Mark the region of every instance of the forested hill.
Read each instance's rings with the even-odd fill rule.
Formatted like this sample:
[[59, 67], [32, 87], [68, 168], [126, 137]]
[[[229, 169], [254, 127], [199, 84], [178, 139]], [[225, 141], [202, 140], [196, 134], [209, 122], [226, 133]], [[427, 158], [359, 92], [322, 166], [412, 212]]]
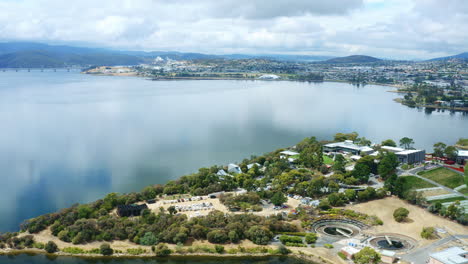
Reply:
[[0, 68], [55, 68], [75, 66], [100, 65], [107, 65], [111, 66], [118, 65], [136, 65], [144, 62], [145, 58], [130, 55], [111, 53], [88, 53], [84, 54], [72, 53], [68, 53], [40, 50], [29, 50], [25, 51], [19, 51], [0, 55]]
[[334, 64], [335, 63], [369, 63], [382, 61], [382, 59], [379, 59], [374, 57], [363, 55], [352, 55], [350, 56], [334, 58], [325, 61], [326, 63], [330, 63]]

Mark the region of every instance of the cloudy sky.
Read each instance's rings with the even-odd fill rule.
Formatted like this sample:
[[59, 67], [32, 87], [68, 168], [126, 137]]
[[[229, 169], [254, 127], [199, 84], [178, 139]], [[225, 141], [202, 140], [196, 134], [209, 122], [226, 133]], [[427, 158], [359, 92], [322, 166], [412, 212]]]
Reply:
[[338, 56], [356, 54], [365, 54], [379, 57], [404, 59], [437, 57], [468, 51], [468, 4], [466, 0], [283, 0], [86, 0], [73, 1], [53, 0], [0, 0], [0, 41], [35, 41], [58, 44], [107, 47], [132, 50], [159, 50], [209, 53], [213, 54], [236, 53], [264, 54], [269, 53], [323, 55]]

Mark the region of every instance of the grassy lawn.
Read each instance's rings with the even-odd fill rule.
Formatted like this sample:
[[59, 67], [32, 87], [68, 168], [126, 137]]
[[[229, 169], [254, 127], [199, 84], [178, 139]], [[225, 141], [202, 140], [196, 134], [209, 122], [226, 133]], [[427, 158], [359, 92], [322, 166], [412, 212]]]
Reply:
[[334, 163], [332, 159], [332, 158], [329, 157], [325, 155], [323, 155], [323, 160], [324, 164], [331, 165]]
[[458, 192], [462, 193], [466, 195], [468, 195], [468, 187], [464, 187], [466, 188], [459, 189]]
[[458, 201], [467, 200], [463, 197], [453, 197], [451, 198], [442, 199], [438, 200], [434, 200], [430, 201], [430, 203], [434, 203], [438, 202], [443, 203], [450, 202], [454, 202], [458, 200]]
[[442, 168], [438, 168], [428, 171], [419, 172], [418, 174], [426, 178], [434, 181], [447, 187], [451, 188], [455, 188], [463, 184], [464, 184], [464, 180], [463, 176], [457, 173], [446, 168], [440, 167]]
[[436, 187], [436, 186], [426, 181], [416, 177], [417, 176], [403, 176], [402, 179], [404, 179], [404, 183], [405, 189], [410, 190], [412, 190], [426, 188]]

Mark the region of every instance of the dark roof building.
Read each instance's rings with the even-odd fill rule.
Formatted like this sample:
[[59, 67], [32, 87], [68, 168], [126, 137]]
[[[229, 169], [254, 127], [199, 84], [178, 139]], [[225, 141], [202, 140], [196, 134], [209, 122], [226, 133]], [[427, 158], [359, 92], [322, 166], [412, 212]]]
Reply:
[[118, 205], [117, 208], [117, 214], [121, 217], [127, 217], [136, 216], [140, 216], [142, 211], [145, 209], [148, 209], [148, 206], [145, 204], [139, 205], [134, 204], [130, 205]]

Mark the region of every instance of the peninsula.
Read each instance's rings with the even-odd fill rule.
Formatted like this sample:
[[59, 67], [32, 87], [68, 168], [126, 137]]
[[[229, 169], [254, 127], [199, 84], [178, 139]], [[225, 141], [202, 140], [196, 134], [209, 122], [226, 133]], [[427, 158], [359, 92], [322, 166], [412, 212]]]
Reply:
[[[160, 185], [147, 186], [140, 192], [124, 194], [112, 193], [92, 203], [77, 205], [30, 219], [21, 224], [21, 232], [0, 234], [0, 253], [5, 254], [32, 252], [89, 257], [108, 256], [118, 257], [183, 256], [203, 255], [229, 257], [252, 256], [289, 255], [320, 263], [346, 263], [348, 259], [358, 263], [392, 263], [398, 259], [403, 263], [422, 263], [444, 248], [453, 247], [462, 248], [468, 238], [466, 209], [468, 205], [467, 173], [462, 164], [468, 159], [461, 150], [454, 154], [453, 146], [438, 147], [432, 155], [413, 148], [414, 140], [409, 138], [400, 139], [398, 148], [395, 141], [389, 139], [377, 144], [354, 133], [338, 133], [331, 141], [319, 141], [313, 137], [305, 139], [294, 146], [245, 159], [241, 162], [201, 169], [197, 172]], [[445, 241], [444, 247], [440, 248], [439, 241]]]

